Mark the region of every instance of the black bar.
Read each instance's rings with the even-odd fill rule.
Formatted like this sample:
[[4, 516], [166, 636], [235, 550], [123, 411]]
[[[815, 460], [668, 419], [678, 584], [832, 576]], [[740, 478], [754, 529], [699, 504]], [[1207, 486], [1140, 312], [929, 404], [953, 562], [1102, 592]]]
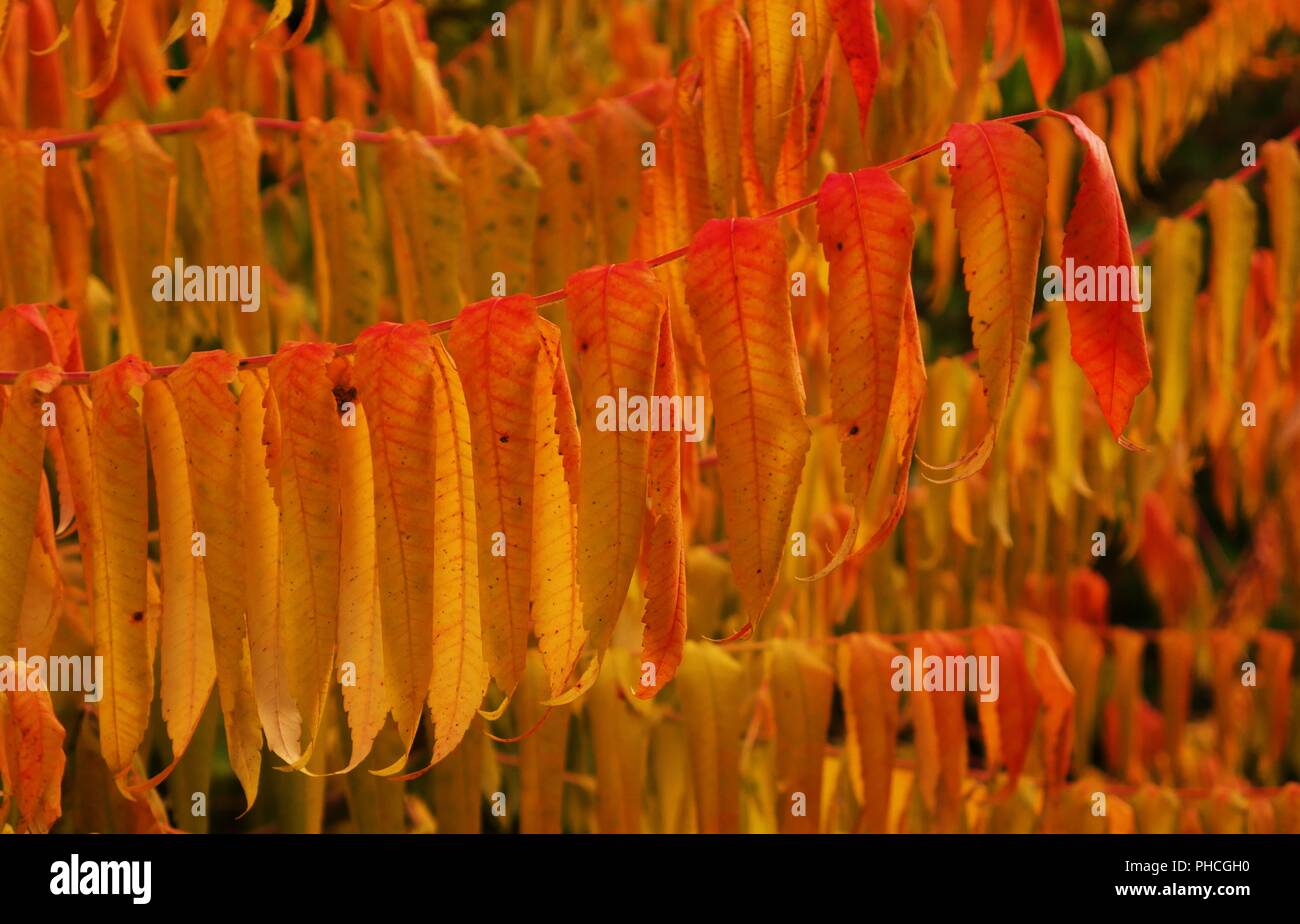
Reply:
[[[128, 914], [146, 910], [265, 913], [409, 908], [415, 913], [498, 916], [551, 910], [588, 917], [662, 917], [716, 908], [730, 916], [747, 908], [770, 917], [778, 905], [802, 905], [812, 914], [827, 901], [848, 902], [873, 916], [882, 908], [936, 909], [949, 902], [1060, 913], [1094, 907], [1182, 911], [1194, 904], [1228, 913], [1257, 901], [1276, 908], [1300, 894], [1296, 837], [1283, 835], [1059, 836], [609, 836], [501, 837], [336, 835], [125, 836], [0, 836], [0, 886], [7, 908], [93, 906]], [[88, 862], [111, 861], [149, 861], [149, 902], [137, 905], [130, 895], [54, 895], [51, 884], [74, 853], [83, 876]]]

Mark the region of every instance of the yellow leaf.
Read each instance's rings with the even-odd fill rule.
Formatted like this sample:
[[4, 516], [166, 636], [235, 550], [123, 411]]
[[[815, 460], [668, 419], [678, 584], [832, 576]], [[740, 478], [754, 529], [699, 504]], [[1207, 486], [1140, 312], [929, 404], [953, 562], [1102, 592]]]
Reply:
[[[205, 236], [205, 258], [211, 265], [259, 268], [259, 280], [263, 281], [267, 270], [262, 227], [259, 170], [262, 149], [251, 114], [245, 113], [229, 114], [220, 109], [212, 109], [204, 117], [204, 129], [194, 135], [209, 201], [203, 229]], [[237, 338], [229, 345], [250, 354], [269, 354], [272, 346], [269, 308], [259, 291], [259, 307], [250, 311], [242, 310], [242, 305], [219, 304], [221, 330], [234, 329]], [[209, 30], [209, 42], [216, 39]]]
[[348, 341], [378, 319], [379, 284], [377, 260], [362, 203], [354, 151], [349, 164], [345, 145], [353, 145], [351, 125], [339, 118], [324, 124], [313, 118], [304, 123], [299, 140], [311, 220], [316, 295], [320, 330], [325, 337]]
[[451, 319], [464, 302], [458, 280], [465, 237], [465, 215], [460, 181], [443, 158], [419, 133], [393, 129], [380, 151], [380, 183], [388, 220], [401, 316], [404, 321]]
[[752, 41], [752, 143], [761, 181], [766, 189], [772, 190], [781, 147], [794, 103], [796, 44], [792, 26], [793, 14], [801, 8], [800, 0], [749, 0], [749, 19]]
[[109, 258], [106, 264], [107, 276], [116, 295], [122, 354], [137, 353], [156, 360], [168, 355], [168, 334], [171, 309], [166, 301], [154, 299], [154, 267], [171, 265], [173, 224], [176, 201], [176, 165], [139, 121], [108, 125], [98, 139], [93, 152], [91, 167], [95, 182], [95, 200]]
[[1153, 236], [1152, 259], [1152, 295], [1153, 317], [1156, 327], [1156, 355], [1159, 372], [1158, 406], [1156, 431], [1167, 446], [1184, 424], [1191, 382], [1192, 358], [1192, 336], [1203, 264], [1202, 249], [1203, 235], [1199, 225], [1191, 219], [1159, 219]]
[[[534, 265], [533, 289], [547, 291], [564, 287], [567, 275], [592, 263], [594, 258], [595, 178], [595, 158], [592, 148], [578, 136], [565, 118], [535, 116], [528, 122], [528, 160], [536, 172], [540, 183], [536, 233], [534, 243]], [[632, 157], [636, 153], [629, 151], [621, 156]]]
[[587, 269], [568, 278], [565, 305], [576, 346], [579, 376], [586, 401], [581, 418], [583, 454], [581, 488], [578, 499], [578, 537], [579, 569], [585, 625], [599, 651], [607, 646], [634, 571], [645, 510], [646, 469], [651, 436], [648, 428], [635, 430], [618, 427], [617, 408], [620, 394], [646, 400], [653, 394], [659, 325], [666, 308], [665, 296], [653, 272], [642, 262]]
[[374, 464], [374, 514], [376, 522], [380, 606], [384, 643], [384, 664], [395, 719], [407, 753], [415, 736], [432, 677], [432, 647], [434, 608], [435, 510], [429, 487], [434, 480], [435, 424], [433, 394], [431, 335], [426, 324], [397, 325], [385, 322], [365, 330], [356, 342], [356, 384], [361, 403], [366, 409]]
[[540, 184], [536, 171], [519, 154], [504, 135], [495, 127], [480, 129], [470, 126], [465, 129], [453, 150], [461, 183], [465, 212], [466, 239], [470, 241], [462, 283], [469, 298], [478, 299], [504, 294], [492, 284], [503, 273], [506, 293], [526, 292], [532, 288], [532, 270]]
[[633, 653], [620, 649], [610, 651], [609, 662], [584, 700], [584, 708], [590, 722], [592, 751], [596, 772], [597, 821], [600, 833], [642, 833], [642, 803], [649, 743], [649, 726], [645, 719], [629, 706], [623, 694], [638, 672]]
[[0, 216], [0, 304], [10, 305], [53, 300], [53, 255], [50, 228], [47, 218], [45, 170], [40, 147], [36, 142], [0, 136], [0, 200], [6, 204]]
[[729, 0], [713, 6], [699, 16], [700, 46], [703, 53], [703, 113], [704, 147], [713, 215], [733, 215], [735, 202], [739, 189], [739, 167], [744, 73], [750, 45], [748, 29]]
[[834, 687], [834, 671], [802, 641], [778, 639], [768, 647], [768, 672], [775, 724], [775, 749], [778, 793], [777, 812], [781, 833], [817, 833], [821, 811], [823, 768]]
[[677, 684], [686, 730], [699, 833], [739, 833], [740, 825], [740, 747], [744, 724], [741, 710], [745, 696], [742, 666], [715, 643], [688, 641], [677, 677]]
[[[1257, 223], [1256, 208], [1248, 190], [1238, 181], [1215, 180], [1205, 194], [1206, 210], [1210, 224], [1211, 254], [1208, 285], [1215, 318], [1214, 333], [1217, 352], [1211, 354], [1211, 366], [1217, 386], [1229, 400], [1220, 405], [1225, 408], [1233, 407], [1240, 392], [1238, 357], [1242, 350], [1244, 303], [1250, 280], [1251, 255], [1256, 245]], [[1221, 435], [1229, 425], [1228, 416], [1221, 416], [1212, 426], [1214, 432]]]
[[596, 102], [592, 116], [578, 125], [580, 133], [594, 151], [610, 153], [595, 158], [595, 185], [594, 198], [596, 225], [597, 258], [604, 263], [628, 259], [638, 211], [636, 197], [629, 192], [636, 189], [645, 171], [642, 165], [643, 145], [654, 137], [654, 127], [630, 104], [620, 99], [603, 99]]
[[547, 671], [538, 652], [534, 650], [529, 653], [519, 696], [515, 699], [514, 708], [519, 734], [536, 729], [519, 743], [519, 768], [521, 788], [519, 814], [519, 832], [525, 834], [559, 834], [562, 829], [562, 818], [565, 759], [570, 706], [546, 707], [540, 705], [548, 688]]
[[[342, 773], [350, 772], [369, 755], [376, 737], [383, 728], [389, 712], [391, 693], [387, 686], [383, 645], [388, 640], [380, 616], [384, 601], [380, 590], [383, 580], [377, 559], [375, 472], [371, 455], [373, 435], [363, 403], [355, 408], [355, 426], [342, 428], [339, 437], [340, 471], [340, 542], [345, 551], [340, 566], [338, 645], [342, 699], [351, 735], [350, 758]], [[403, 763], [409, 748], [405, 748], [397, 763]], [[414, 718], [418, 721], [420, 708], [418, 704]]]
[[1270, 237], [1274, 254], [1276, 271], [1275, 293], [1277, 314], [1275, 324], [1278, 356], [1284, 370], [1289, 368], [1290, 347], [1294, 328], [1297, 299], [1300, 295], [1300, 156], [1295, 142], [1269, 141], [1261, 147], [1261, 160], [1266, 171], [1265, 187], [1269, 216]]
[[240, 520], [245, 536], [244, 558], [247, 625], [251, 667], [258, 713], [270, 750], [289, 764], [296, 764], [301, 756], [302, 716], [291, 692], [289, 662], [281, 656], [286, 628], [282, 621], [277, 592], [270, 591], [279, 586], [280, 517], [277, 486], [270, 479], [278, 469], [280, 446], [280, 426], [275, 394], [268, 389], [266, 372], [247, 370], [239, 373], [241, 391], [238, 402], [239, 466], [242, 478]]
[[[251, 806], [256, 797], [261, 759], [262, 735], [253, 685], [250, 652], [244, 612], [245, 580], [250, 570], [245, 556], [248, 521], [241, 518], [239, 503], [231, 503], [243, 491], [243, 475], [239, 462], [239, 409], [230, 388], [235, 379], [238, 364], [228, 353], [219, 351], [194, 353], [168, 379], [184, 437], [195, 529], [202, 532], [207, 549], [202, 568], [206, 581], [219, 694], [231, 762]], [[256, 437], [260, 441], [260, 420]]]
[[534, 403], [535, 421], [535, 443], [530, 580], [531, 624], [550, 683], [552, 696], [558, 696], [568, 684], [587, 635], [583, 625], [583, 608], [579, 590], [577, 542], [578, 520], [577, 493], [580, 461], [579, 440], [573, 402], [561, 354], [559, 328], [539, 317], [537, 322], [543, 343], [536, 370]]
[[172, 744], [173, 763], [151, 783], [166, 777], [184, 754], [211, 695], [216, 676], [211, 619], [202, 556], [194, 554], [195, 521], [190, 490], [185, 443], [176, 406], [166, 381], [153, 379], [144, 386], [143, 414], [153, 472], [159, 524], [160, 565], [162, 570], [161, 679], [162, 712]]
[[87, 507], [91, 517], [93, 555], [91, 566], [94, 593], [91, 602], [96, 656], [103, 656], [102, 699], [99, 705], [101, 747], [110, 773], [118, 777], [129, 770], [146, 732], [153, 693], [153, 661], [146, 617], [148, 504], [147, 454], [137, 392], [150, 378], [150, 366], [130, 355], [91, 375], [93, 412], [90, 434], [90, 452], [93, 475]]
[[47, 429], [42, 425], [43, 407], [47, 397], [59, 384], [62, 374], [55, 366], [45, 366], [23, 374], [11, 388], [6, 401], [0, 398], [3, 416], [0, 420], [0, 517], [6, 525], [0, 536], [0, 656], [16, 657], [19, 621], [27, 579], [27, 568], [36, 527]]
[[327, 365], [333, 356], [333, 346], [319, 343], [289, 343], [282, 347], [269, 364], [269, 377], [279, 415], [281, 452], [272, 476], [279, 488], [278, 623], [282, 630], [278, 649], [298, 711], [306, 721], [307, 740], [313, 744], [322, 719], [333, 674], [337, 636], [340, 553], [339, 465], [336, 447], [341, 422]]
[[[428, 698], [434, 733], [431, 763], [436, 763], [455, 751], [465, 737], [487, 689], [489, 675], [485, 661], [480, 611], [479, 552], [470, 420], [466, 398], [456, 367], [440, 340], [434, 339], [434, 399], [436, 423], [434, 477], [435, 511], [435, 611], [433, 629], [433, 676]], [[473, 739], [467, 745], [479, 745], [479, 739]]]

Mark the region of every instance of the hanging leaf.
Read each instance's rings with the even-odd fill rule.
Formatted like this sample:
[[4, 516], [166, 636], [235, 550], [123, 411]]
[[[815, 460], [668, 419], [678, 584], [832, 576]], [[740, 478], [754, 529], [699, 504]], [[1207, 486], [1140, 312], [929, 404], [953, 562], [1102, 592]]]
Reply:
[[17, 657], [19, 619], [27, 578], [27, 566], [37, 523], [42, 467], [48, 427], [42, 425], [47, 397], [59, 384], [62, 375], [56, 367], [46, 366], [24, 373], [8, 394], [0, 420], [0, 470], [6, 474], [0, 481], [0, 516], [7, 526], [0, 536], [0, 656]]
[[656, 354], [660, 324], [667, 308], [664, 293], [652, 271], [642, 262], [588, 269], [571, 277], [565, 285], [566, 312], [573, 335], [585, 403], [581, 417], [583, 460], [578, 506], [578, 540], [579, 570], [585, 625], [598, 651], [606, 648], [636, 566], [645, 508], [647, 460], [653, 436], [648, 425], [636, 428], [620, 426], [617, 413], [621, 396], [625, 405], [635, 398], [647, 404], [647, 413], [656, 410], [648, 399], [655, 394]]
[[712, 384], [719, 460], [727, 475], [721, 483], [733, 571], [742, 597], [748, 629], [754, 627], [765, 610], [775, 584], [788, 535], [793, 505], [810, 439], [804, 416], [804, 393], [790, 320], [783, 240], [774, 219], [721, 219], [708, 222], [694, 237], [687, 256], [687, 299], [698, 327]]
[[552, 697], [560, 694], [568, 684], [587, 637], [578, 582], [578, 483], [581, 464], [580, 445], [574, 406], [561, 354], [559, 328], [543, 319], [537, 319], [542, 345], [535, 377], [535, 452], [533, 478], [533, 504], [529, 595], [531, 625], [550, 683]]
[[777, 810], [781, 833], [817, 833], [821, 815], [823, 770], [826, 735], [829, 726], [834, 685], [834, 671], [800, 641], [776, 640], [768, 650], [768, 668], [774, 716], [778, 793]]
[[[647, 473], [647, 511], [642, 530], [643, 556], [646, 562], [644, 588], [646, 603], [642, 618], [641, 673], [636, 690], [638, 697], [650, 698], [674, 677], [683, 656], [687, 625], [686, 544], [682, 512], [681, 427], [670, 426], [651, 433]], [[662, 314], [653, 393], [655, 397], [671, 399], [679, 394], [676, 377], [676, 363], [669, 317]], [[653, 673], [647, 675], [647, 664]]]
[[[1127, 297], [1098, 298], [1092, 302], [1066, 298], [1071, 332], [1071, 354], [1097, 395], [1104, 416], [1117, 440], [1124, 442], [1122, 434], [1128, 422], [1136, 395], [1150, 383], [1151, 373], [1140, 312], [1134, 310], [1139, 298], [1130, 290]], [[1106, 146], [1078, 116], [1064, 115], [1084, 147], [1084, 160], [1079, 176], [1079, 185], [1066, 227], [1062, 256], [1063, 264], [1091, 268], [1095, 274], [1101, 267], [1128, 272], [1134, 263], [1127, 225]]]
[[902, 188], [881, 170], [867, 169], [850, 174], [829, 173], [819, 190], [817, 211], [819, 239], [830, 267], [829, 336], [831, 363], [831, 402], [839, 437], [846, 492], [854, 504], [854, 520], [840, 551], [851, 551], [889, 424], [903, 348], [903, 319], [910, 287], [910, 270], [914, 231], [910, 202]]
[[[237, 373], [237, 363], [227, 352], [215, 351], [192, 354], [168, 379], [182, 433], [193, 509], [194, 530], [202, 534], [203, 562], [218, 687], [229, 757], [250, 806], [256, 799], [261, 758], [262, 736], [252, 678], [251, 656], [245, 619], [246, 577], [250, 576], [246, 554], [246, 528], [250, 522], [241, 516], [240, 505], [231, 501], [242, 496], [244, 475], [239, 460], [240, 423], [239, 408], [231, 389]], [[260, 447], [260, 420], [255, 437]]]
[[739, 831], [740, 819], [739, 779], [740, 741], [743, 729], [741, 714], [743, 669], [717, 645], [690, 641], [686, 645], [677, 683], [686, 730], [697, 823], [699, 833], [735, 833]]
[[433, 671], [432, 649], [434, 611], [435, 501], [428, 488], [434, 479], [435, 433], [432, 338], [425, 323], [402, 325], [383, 323], [365, 330], [356, 341], [356, 393], [366, 411], [374, 470], [373, 494], [386, 686], [404, 749], [408, 753], [418, 728]]
[[102, 657], [102, 699], [99, 706], [101, 748], [109, 771], [115, 777], [128, 772], [145, 735], [153, 693], [153, 652], [146, 617], [148, 502], [147, 454], [139, 401], [140, 390], [150, 378], [150, 366], [129, 355], [91, 376], [92, 415], [90, 432], [91, 492], [83, 507], [90, 516], [93, 558], [91, 563], [93, 632], [96, 656]]
[[156, 783], [172, 771], [186, 751], [209, 700], [216, 677], [212, 629], [203, 556], [195, 555], [194, 516], [184, 440], [177, 410], [167, 383], [161, 380], [148, 381], [143, 390], [143, 415], [153, 473], [159, 521], [160, 562], [162, 571], [161, 684], [162, 713], [172, 745], [172, 764], [150, 782]]
[[858, 105], [860, 131], [864, 130], [869, 116], [880, 72], [881, 56], [876, 26], [875, 0], [856, 2], [852, 0], [827, 0], [841, 50], [847, 61]]
[[955, 162], [950, 169], [955, 214], [967, 290], [974, 343], [987, 402], [990, 428], [977, 445], [958, 461], [938, 468], [951, 471], [947, 480], [961, 480], [983, 467], [992, 450], [1026, 347], [1034, 302], [1046, 199], [1047, 172], [1040, 148], [1030, 135], [1017, 127], [999, 122], [954, 125], [946, 138], [952, 143]]
[[[270, 386], [275, 394], [279, 425], [279, 453], [269, 467], [279, 501], [278, 625], [280, 629], [277, 654], [288, 677], [289, 690], [306, 725], [307, 740], [313, 745], [321, 722], [334, 669], [337, 636], [340, 548], [338, 433], [342, 423], [327, 365], [335, 354], [332, 345], [315, 343], [287, 343], [279, 351], [269, 365]], [[310, 745], [300, 761], [311, 755]]]
[[488, 668], [502, 690], [509, 696], [523, 674], [530, 621], [530, 566], [532, 550], [533, 474], [535, 454], [535, 371], [541, 358], [542, 344], [530, 295], [491, 299], [468, 306], [455, 318], [448, 340], [448, 349], [456, 363], [466, 398], [472, 441], [484, 647]]
[[458, 276], [465, 233], [465, 217], [461, 184], [440, 153], [417, 133], [394, 129], [380, 151], [380, 181], [392, 244], [394, 266], [402, 320], [408, 322], [424, 319], [437, 321], [453, 318], [463, 302]]

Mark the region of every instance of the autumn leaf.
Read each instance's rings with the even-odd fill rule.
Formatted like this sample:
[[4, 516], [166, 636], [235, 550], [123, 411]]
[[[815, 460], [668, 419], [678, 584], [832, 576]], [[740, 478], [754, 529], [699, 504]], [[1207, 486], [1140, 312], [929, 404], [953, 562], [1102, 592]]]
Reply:
[[394, 264], [402, 321], [451, 319], [463, 302], [458, 276], [464, 241], [465, 217], [460, 181], [442, 155], [418, 133], [394, 129], [380, 152], [380, 181], [392, 243]]
[[162, 601], [161, 645], [163, 717], [172, 743], [172, 764], [150, 782], [169, 774], [186, 751], [210, 697], [216, 676], [212, 629], [203, 556], [194, 555], [194, 513], [181, 423], [169, 387], [163, 380], [148, 381], [143, 390], [143, 419], [147, 435], [159, 518], [159, 535], [163, 587], [167, 590]]
[[655, 393], [656, 354], [660, 324], [666, 310], [665, 295], [653, 272], [643, 263], [633, 263], [588, 269], [571, 277], [566, 284], [566, 312], [575, 342], [579, 376], [586, 400], [580, 420], [583, 454], [578, 507], [578, 557], [585, 626], [599, 652], [605, 649], [635, 569], [645, 513], [647, 462], [653, 437], [647, 428], [634, 430], [609, 425], [609, 406], [616, 410], [620, 394], [645, 400]]
[[[1133, 309], [1138, 297], [1130, 290], [1128, 297], [1099, 298], [1093, 302], [1066, 299], [1071, 332], [1071, 354], [1097, 395], [1105, 419], [1117, 440], [1121, 440], [1136, 396], [1151, 382], [1151, 372], [1141, 314]], [[1083, 267], [1133, 268], [1134, 264], [1127, 225], [1106, 146], [1078, 116], [1064, 115], [1084, 148], [1084, 160], [1079, 176], [1079, 187], [1068, 219], [1062, 251], [1063, 264]]]
[[247, 527], [244, 549], [247, 580], [244, 587], [250, 663], [259, 718], [271, 751], [293, 766], [301, 759], [302, 714], [295, 702], [290, 682], [290, 662], [281, 656], [289, 630], [282, 618], [278, 592], [272, 593], [267, 589], [279, 587], [280, 549], [280, 525], [278, 475], [279, 457], [282, 452], [278, 405], [264, 371], [247, 370], [239, 373], [240, 392], [238, 406], [239, 467], [241, 475], [240, 522]]
[[11, 660], [0, 671], [0, 675], [8, 674], [0, 698], [0, 780], [3, 784], [3, 797], [0, 801], [0, 815], [8, 817], [11, 801], [16, 807], [18, 833], [48, 833], [63, 812], [61, 795], [66, 759], [64, 752], [65, 731], [55, 713], [49, 692], [43, 687], [40, 673], [28, 662]]
[[492, 677], [508, 696], [523, 674], [530, 621], [530, 567], [532, 546], [533, 475], [535, 454], [535, 371], [541, 359], [542, 344], [531, 296], [515, 296], [474, 303], [461, 311], [451, 329], [447, 346], [459, 372], [469, 414], [474, 474], [479, 566], [485, 655]]
[[[651, 697], [674, 677], [682, 659], [687, 631], [686, 543], [682, 509], [681, 435], [679, 429], [658, 429], [651, 434], [647, 470], [647, 512], [642, 528], [642, 545], [645, 568], [644, 588], [646, 603], [642, 618], [641, 674], [635, 693], [642, 698]], [[678, 395], [675, 355], [669, 317], [664, 313], [661, 322], [653, 394], [670, 399]], [[652, 676], [646, 673], [647, 664], [653, 671]]]
[[433, 343], [434, 367], [433, 397], [436, 421], [434, 473], [435, 499], [435, 610], [433, 626], [433, 674], [428, 700], [435, 736], [430, 763], [437, 763], [455, 750], [467, 733], [488, 687], [489, 675], [484, 656], [479, 575], [480, 562], [476, 524], [476, 499], [468, 403], [451, 357], [438, 339]]
[[1016, 126], [992, 122], [954, 125], [946, 138], [953, 146], [955, 164], [950, 168], [955, 212], [972, 323], [972, 333], [987, 401], [990, 429], [975, 447], [955, 463], [929, 467], [951, 472], [945, 480], [959, 480], [981, 469], [990, 455], [1026, 348], [1034, 302], [1046, 196], [1047, 174], [1041, 151], [1031, 136]]
[[797, 0], [750, 0], [749, 7], [752, 65], [747, 83], [748, 108], [752, 110], [751, 141], [760, 179], [766, 189], [772, 190], [780, 152], [794, 104], [795, 63], [798, 58], [792, 20], [799, 7]]
[[741, 666], [720, 647], [706, 643], [687, 642], [677, 682], [686, 729], [699, 833], [733, 833], [739, 831], [739, 776], [740, 740], [743, 728], [740, 713], [743, 673]]
[[888, 427], [903, 347], [903, 320], [910, 291], [910, 270], [914, 230], [910, 203], [904, 191], [884, 171], [868, 169], [849, 174], [833, 173], [826, 176], [818, 195], [818, 233], [830, 270], [829, 329], [831, 364], [831, 402], [839, 437], [846, 492], [854, 504], [854, 526], [846, 534], [842, 551], [851, 550]]
[[573, 401], [561, 353], [559, 328], [539, 317], [536, 322], [543, 342], [536, 369], [534, 400], [535, 420], [535, 449], [532, 498], [533, 503], [529, 595], [531, 626], [549, 679], [552, 696], [558, 696], [567, 686], [587, 638], [578, 575], [578, 484], [581, 465], [580, 442]]
[[848, 63], [858, 107], [860, 131], [865, 129], [880, 73], [881, 56], [875, 18], [875, 0], [856, 2], [852, 0], [828, 0], [829, 9], [841, 49]]
[[977, 656], [986, 660], [996, 658], [998, 666], [998, 687], [995, 702], [986, 702], [981, 690], [978, 707], [981, 726], [984, 731], [990, 769], [1004, 762], [1008, 775], [1007, 792], [1013, 787], [1024, 768], [1038, 714], [1039, 698], [1026, 663], [1025, 643], [1020, 632], [1008, 626], [982, 626], [972, 635], [972, 646]]
[[784, 249], [777, 223], [770, 219], [721, 219], [708, 222], [695, 236], [687, 256], [687, 298], [699, 331], [712, 384], [719, 458], [728, 475], [722, 485], [733, 572], [742, 596], [747, 626], [756, 624], [768, 604], [786, 543], [793, 504], [810, 435], [804, 419], [804, 394], [788, 309]]
[[[231, 389], [237, 374], [237, 362], [226, 352], [193, 353], [168, 380], [185, 443], [181, 451], [188, 464], [188, 482], [192, 498], [194, 529], [203, 536], [203, 563], [218, 687], [231, 763], [251, 805], [257, 796], [262, 738], [252, 677], [252, 662], [244, 614], [246, 565], [246, 549], [239, 504], [230, 501], [242, 495], [244, 475], [239, 463], [240, 410]], [[260, 446], [260, 426], [256, 435]]]
[[[156, 360], [167, 355], [169, 326], [165, 302], [154, 299], [154, 266], [171, 266], [176, 195], [176, 166], [139, 121], [109, 125], [96, 143], [91, 162], [100, 224], [111, 256], [108, 266], [118, 299], [117, 313], [120, 321], [123, 353], [141, 353]], [[125, 6], [125, 0], [118, 0], [117, 7]]]
[[90, 514], [92, 537], [92, 617], [96, 656], [103, 656], [102, 699], [99, 707], [101, 747], [110, 773], [117, 778], [128, 771], [145, 735], [153, 692], [153, 652], [147, 633], [146, 606], [148, 503], [147, 455], [139, 392], [150, 377], [150, 366], [129, 355], [91, 376], [92, 413], [89, 444], [92, 469], [90, 496], [77, 506]]
[[352, 128], [345, 120], [337, 119], [324, 123], [310, 119], [304, 126], [299, 140], [312, 229], [315, 290], [322, 334], [347, 341], [378, 319], [379, 283], [367, 220], [362, 205], [354, 153], [349, 154], [346, 146], [354, 144]]
[[26, 585], [29, 556], [36, 527], [42, 466], [47, 428], [41, 424], [47, 397], [59, 384], [62, 375], [54, 366], [45, 366], [25, 373], [13, 387], [3, 405], [3, 414], [0, 418], [0, 471], [5, 475], [0, 481], [0, 508], [6, 527], [0, 538], [0, 655], [17, 657], [18, 621]]
[[862, 807], [858, 828], [864, 832], [885, 833], [892, 784], [899, 716], [899, 691], [891, 684], [892, 662], [897, 653], [895, 648], [877, 636], [863, 633], [854, 635], [839, 648], [837, 660], [837, 679], [843, 695], [846, 725], [846, 750], [854, 795]]
[[[332, 680], [337, 639], [340, 549], [338, 432], [342, 424], [327, 366], [335, 352], [330, 344], [288, 343], [281, 348], [269, 365], [270, 386], [276, 396], [279, 422], [279, 454], [271, 463], [271, 477], [279, 498], [278, 635], [277, 658], [282, 660], [293, 699], [306, 724], [306, 740], [314, 745]], [[302, 759], [311, 753], [310, 744]]]
[[776, 735], [778, 795], [782, 833], [817, 833], [820, 815], [826, 730], [829, 726], [834, 685], [834, 671], [801, 641], [778, 640], [768, 650], [768, 666]]
[[[341, 559], [338, 632], [338, 655], [343, 703], [351, 736], [349, 759], [341, 773], [350, 772], [369, 756], [376, 738], [385, 723], [396, 695], [388, 686], [383, 644], [389, 637], [383, 628], [380, 567], [378, 559], [376, 483], [369, 421], [364, 404], [355, 407], [355, 425], [343, 428], [339, 437], [340, 467], [340, 542], [349, 553]], [[414, 718], [419, 721], [424, 691], [419, 691]], [[404, 765], [408, 751], [406, 745], [395, 766]]]
[[374, 472], [373, 497], [379, 578], [378, 591], [384, 643], [383, 661], [395, 719], [407, 753], [416, 734], [432, 676], [434, 600], [435, 501], [427, 489], [434, 479], [435, 433], [432, 339], [425, 324], [398, 325], [386, 323], [366, 329], [357, 340], [355, 380], [360, 403], [366, 410]]

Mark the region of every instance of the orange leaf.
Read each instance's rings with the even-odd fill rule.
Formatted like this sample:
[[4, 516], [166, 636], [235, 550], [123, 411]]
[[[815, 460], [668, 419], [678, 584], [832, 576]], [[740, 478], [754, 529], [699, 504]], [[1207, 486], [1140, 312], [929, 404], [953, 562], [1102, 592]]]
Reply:
[[1040, 106], [1045, 106], [1057, 82], [1065, 63], [1065, 44], [1058, 0], [1026, 0], [1028, 9], [1025, 25], [1025, 60], [1036, 99]]
[[687, 299], [698, 327], [711, 380], [716, 421], [716, 437], [721, 468], [723, 503], [732, 565], [748, 626], [756, 625], [767, 605], [777, 578], [810, 437], [805, 417], [805, 397], [790, 315], [784, 241], [776, 220], [743, 218], [710, 220], [694, 237], [687, 256]]
[[[839, 436], [846, 491], [855, 505], [854, 524], [861, 514], [887, 432], [903, 348], [903, 328], [910, 286], [910, 271], [914, 231], [911, 202], [902, 188], [882, 170], [865, 169], [850, 173], [828, 173], [818, 193], [817, 220], [820, 242], [829, 265], [829, 332], [832, 409]], [[852, 527], [844, 538], [844, 550], [852, 548], [858, 530]]]
[[485, 651], [490, 672], [507, 696], [513, 691], [524, 671], [530, 618], [530, 573], [535, 442], [535, 377], [542, 347], [532, 296], [522, 295], [480, 301], [463, 309], [455, 319], [448, 338], [448, 348], [458, 368], [469, 411], [477, 513], [479, 565]]
[[[661, 429], [651, 433], [647, 477], [647, 512], [642, 537], [646, 566], [641, 663], [654, 665], [654, 682], [646, 684], [644, 673], [636, 694], [642, 699], [652, 696], [673, 678], [682, 659], [687, 628], [686, 541], [683, 531], [681, 485], [681, 435], [678, 429]], [[653, 392], [655, 396], [672, 398], [678, 394], [673, 343], [669, 317], [665, 313], [661, 318], [658, 354]]]
[[932, 468], [953, 470], [946, 480], [960, 480], [979, 470], [989, 458], [1024, 355], [1034, 302], [1046, 199], [1047, 169], [1038, 143], [1024, 130], [1006, 123], [987, 122], [976, 124], [955, 123], [946, 137], [955, 147], [955, 164], [950, 168], [953, 190], [953, 203], [967, 289], [974, 342], [987, 401], [990, 427], [976, 447], [956, 462]]
[[41, 676], [24, 661], [6, 661], [0, 670], [5, 682], [0, 685], [0, 779], [3, 783], [3, 797], [0, 801], [0, 817], [7, 816], [11, 797], [17, 803], [18, 833], [47, 833], [62, 813], [61, 792], [66, 761], [63, 749], [65, 731], [55, 715], [49, 693], [43, 688]]
[[1011, 790], [1024, 767], [1038, 714], [1039, 698], [1027, 667], [1022, 636], [1019, 630], [1003, 625], [987, 625], [977, 628], [972, 637], [973, 648], [977, 656], [997, 659], [998, 681], [996, 701], [986, 702], [983, 695], [979, 696], [978, 711], [988, 749], [987, 767], [991, 770], [1004, 761], [1008, 774], [1007, 791]]
[[858, 829], [867, 833], [885, 833], [891, 794], [899, 714], [899, 692], [891, 683], [891, 664], [898, 653], [894, 647], [879, 637], [869, 633], [860, 633], [852, 636], [838, 648], [838, 680], [843, 696], [846, 731], [846, 749], [854, 795], [862, 807]]

